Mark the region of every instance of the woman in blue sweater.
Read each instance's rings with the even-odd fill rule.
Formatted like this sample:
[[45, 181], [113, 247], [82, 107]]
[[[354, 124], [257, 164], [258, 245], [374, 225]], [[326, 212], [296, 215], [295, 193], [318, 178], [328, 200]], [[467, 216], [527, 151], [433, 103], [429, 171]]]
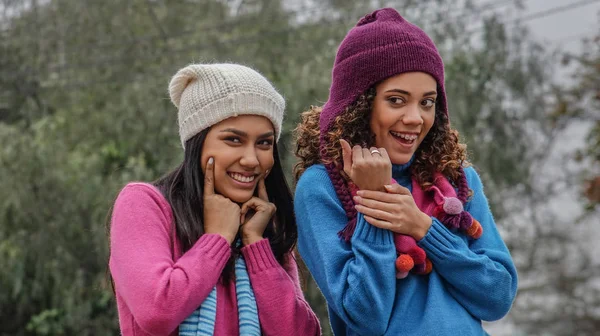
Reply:
[[500, 319], [508, 313], [516, 294], [517, 274], [509, 252], [496, 227], [479, 176], [467, 162], [465, 145], [459, 143], [457, 131], [450, 128], [444, 84], [444, 68], [442, 60], [433, 42], [421, 29], [403, 19], [394, 9], [385, 8], [367, 15], [349, 32], [339, 47], [334, 65], [329, 98], [323, 108], [313, 107], [303, 114], [303, 119], [297, 130], [296, 155], [301, 159], [295, 170], [297, 183], [295, 201], [300, 253], [327, 301], [331, 325], [335, 335], [486, 335], [481, 322]]

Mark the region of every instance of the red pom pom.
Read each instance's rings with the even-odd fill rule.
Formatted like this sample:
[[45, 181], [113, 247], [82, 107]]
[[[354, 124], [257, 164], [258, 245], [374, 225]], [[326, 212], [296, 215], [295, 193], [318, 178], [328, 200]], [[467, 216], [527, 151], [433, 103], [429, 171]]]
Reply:
[[395, 262], [396, 268], [398, 272], [407, 272], [411, 270], [414, 266], [414, 262], [412, 258], [407, 254], [402, 254], [400, 255], [399, 255]]
[[433, 210], [433, 217], [435, 217], [439, 219], [440, 221], [445, 215], [445, 211], [444, 213], [443, 205], [441, 204], [439, 205], [437, 205]]
[[426, 257], [426, 253], [423, 249], [418, 246], [414, 246], [414, 247], [410, 249], [410, 250], [406, 252], [410, 255], [413, 260], [415, 264], [420, 264], [425, 262]]

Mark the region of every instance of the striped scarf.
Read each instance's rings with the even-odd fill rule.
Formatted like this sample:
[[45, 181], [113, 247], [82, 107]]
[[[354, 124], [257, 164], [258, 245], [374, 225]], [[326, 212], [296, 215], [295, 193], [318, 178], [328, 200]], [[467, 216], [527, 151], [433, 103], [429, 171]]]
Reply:
[[[257, 308], [254, 293], [251, 286], [245, 262], [241, 255], [235, 262], [236, 293], [238, 308], [238, 315], [240, 335], [261, 335]], [[209, 336], [214, 334], [216, 317], [217, 299], [217, 291], [215, 287], [198, 309], [197, 309], [179, 325], [179, 336], [196, 336], [205, 335]]]

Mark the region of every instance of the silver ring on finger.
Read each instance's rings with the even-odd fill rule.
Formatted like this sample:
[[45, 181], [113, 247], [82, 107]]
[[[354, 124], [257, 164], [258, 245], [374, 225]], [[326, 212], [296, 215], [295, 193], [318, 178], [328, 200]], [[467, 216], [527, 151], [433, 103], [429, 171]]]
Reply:
[[377, 154], [381, 155], [381, 153], [378, 149], [374, 149], [369, 152], [372, 154]]

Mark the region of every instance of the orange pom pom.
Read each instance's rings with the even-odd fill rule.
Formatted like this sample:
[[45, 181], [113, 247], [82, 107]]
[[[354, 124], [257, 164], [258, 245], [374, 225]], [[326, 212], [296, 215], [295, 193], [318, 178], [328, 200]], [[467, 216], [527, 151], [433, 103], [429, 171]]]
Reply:
[[395, 264], [398, 272], [407, 272], [411, 270], [414, 266], [414, 261], [412, 257], [411, 257], [407, 254], [400, 254], [396, 260]]
[[479, 225], [477, 230], [473, 237], [475, 239], [479, 239], [481, 236], [483, 232], [483, 230], [480, 224], [478, 223]]
[[475, 239], [476, 239], [480, 238], [483, 232], [481, 225], [477, 220], [473, 219], [473, 223], [472, 224], [467, 231], [467, 235]]
[[426, 266], [424, 274], [428, 274], [431, 273], [432, 269], [432, 264], [431, 262], [427, 257], [426, 262]]

